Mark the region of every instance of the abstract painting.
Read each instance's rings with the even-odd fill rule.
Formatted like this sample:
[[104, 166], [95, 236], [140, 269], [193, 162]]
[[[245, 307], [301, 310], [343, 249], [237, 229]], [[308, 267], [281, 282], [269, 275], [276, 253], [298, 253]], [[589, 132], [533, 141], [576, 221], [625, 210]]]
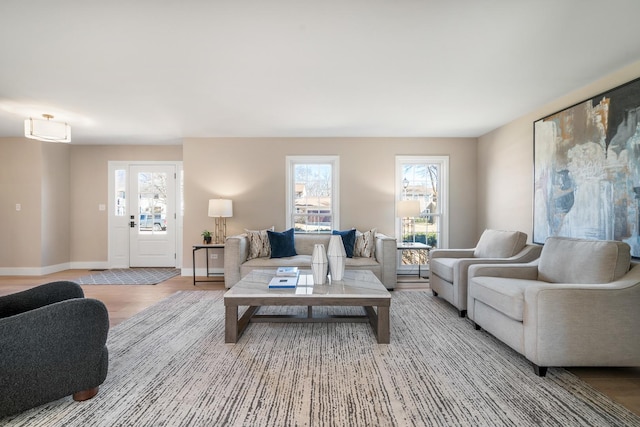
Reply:
[[640, 258], [640, 78], [534, 122], [534, 243], [542, 243], [550, 236], [557, 236], [624, 241], [630, 245], [632, 256]]

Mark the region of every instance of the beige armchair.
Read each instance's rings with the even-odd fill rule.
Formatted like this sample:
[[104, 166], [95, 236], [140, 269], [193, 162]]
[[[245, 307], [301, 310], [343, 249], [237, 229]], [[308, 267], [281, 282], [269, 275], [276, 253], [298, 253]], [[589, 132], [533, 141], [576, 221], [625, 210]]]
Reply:
[[627, 243], [550, 237], [545, 243], [539, 260], [523, 265], [476, 265], [469, 268], [468, 317], [473, 320], [477, 329], [484, 329], [523, 355], [534, 364], [534, 371], [540, 376], [545, 376], [548, 366], [640, 366], [640, 264], [630, 262], [630, 249]]
[[467, 310], [467, 275], [469, 266], [476, 264], [513, 263], [526, 263], [538, 258], [542, 247], [538, 245], [526, 245], [527, 234], [517, 231], [485, 230], [481, 236], [475, 248], [467, 249], [438, 249], [430, 251], [430, 286], [434, 295], [441, 297], [458, 309], [460, 317], [464, 317]]

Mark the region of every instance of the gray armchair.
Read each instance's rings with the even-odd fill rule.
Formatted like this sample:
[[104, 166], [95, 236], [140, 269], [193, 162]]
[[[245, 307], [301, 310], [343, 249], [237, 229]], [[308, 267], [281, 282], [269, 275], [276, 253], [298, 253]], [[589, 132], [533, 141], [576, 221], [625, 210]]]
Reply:
[[469, 266], [476, 264], [491, 264], [524, 263], [535, 260], [539, 257], [542, 247], [538, 245], [526, 245], [527, 234], [517, 231], [491, 230], [487, 229], [482, 234], [475, 248], [465, 249], [438, 249], [430, 251], [430, 286], [434, 295], [443, 298], [458, 309], [460, 317], [465, 317], [467, 309], [467, 277]]
[[69, 395], [78, 401], [90, 399], [97, 394], [99, 385], [106, 379], [108, 365], [108, 352], [106, 342], [109, 326], [108, 313], [103, 303], [94, 299], [86, 299], [80, 286], [72, 282], [61, 281], [46, 284], [24, 291], [0, 297], [0, 417], [20, 412]]

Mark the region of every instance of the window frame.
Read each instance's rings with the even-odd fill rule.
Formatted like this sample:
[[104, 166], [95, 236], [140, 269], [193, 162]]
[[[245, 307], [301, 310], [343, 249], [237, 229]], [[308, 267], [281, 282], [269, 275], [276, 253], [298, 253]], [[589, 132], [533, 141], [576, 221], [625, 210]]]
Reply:
[[[302, 164], [329, 164], [331, 167], [331, 177], [332, 181], [331, 186], [331, 230], [340, 229], [340, 210], [339, 203], [340, 199], [339, 182], [339, 156], [335, 155], [312, 155], [308, 156], [286, 156], [286, 219], [285, 221], [287, 230], [295, 226], [293, 218], [295, 214], [295, 181], [294, 166]], [[304, 232], [295, 230], [295, 233], [308, 234], [312, 232]], [[317, 233], [324, 234], [322, 231]]]
[[[418, 165], [437, 164], [440, 170], [438, 188], [438, 202], [439, 212], [433, 213], [423, 214], [422, 217], [438, 217], [439, 223], [438, 248], [449, 248], [449, 217], [450, 213], [449, 206], [449, 156], [414, 155], [416, 156], [396, 156], [395, 191], [396, 208], [399, 201], [403, 200], [404, 190], [402, 182], [403, 178], [403, 165], [411, 164]], [[402, 265], [401, 260], [401, 255], [402, 251], [399, 251], [398, 270], [405, 272], [411, 270], [414, 266], [417, 270], [417, 265]], [[402, 218], [396, 218], [396, 235], [401, 237], [397, 240], [401, 241], [402, 235]]]

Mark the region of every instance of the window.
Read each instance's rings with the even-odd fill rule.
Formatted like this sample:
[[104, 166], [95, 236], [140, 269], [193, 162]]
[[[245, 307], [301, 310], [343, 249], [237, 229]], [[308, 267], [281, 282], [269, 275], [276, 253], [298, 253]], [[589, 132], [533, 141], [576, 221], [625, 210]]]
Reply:
[[296, 233], [324, 233], [339, 228], [339, 208], [338, 204], [339, 196], [338, 180], [339, 160], [338, 156], [287, 156], [287, 216], [286, 220], [287, 228], [294, 228]]
[[114, 173], [115, 207], [114, 216], [126, 216], [127, 212], [126, 207], [126, 178], [127, 180], [126, 170], [120, 169], [116, 169]]
[[[397, 236], [401, 236], [402, 241], [426, 243], [434, 248], [446, 248], [448, 244], [448, 213], [447, 209], [448, 177], [448, 156], [396, 156], [396, 201], [414, 200], [419, 202], [419, 209], [414, 216], [397, 219]], [[408, 259], [399, 260], [399, 271], [410, 264], [426, 264], [426, 259], [414, 260]], [[406, 251], [407, 256], [411, 256], [413, 251]]]
[[167, 227], [166, 213], [167, 211], [167, 180], [171, 179], [172, 175], [165, 172], [155, 172], [146, 171], [142, 172], [138, 172], [137, 179], [137, 194], [139, 214], [139, 232], [152, 232], [154, 235], [157, 232], [166, 233]]

